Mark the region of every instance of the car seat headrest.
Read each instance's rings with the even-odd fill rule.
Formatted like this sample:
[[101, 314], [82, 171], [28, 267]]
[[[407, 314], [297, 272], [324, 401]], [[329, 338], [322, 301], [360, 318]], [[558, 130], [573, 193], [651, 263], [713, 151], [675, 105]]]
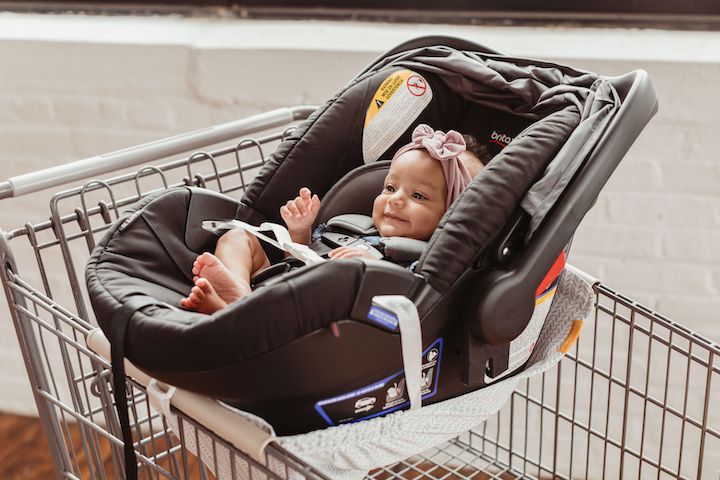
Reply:
[[374, 198], [380, 193], [386, 175], [389, 169], [390, 161], [380, 161], [359, 167], [351, 171], [338, 181], [323, 198], [321, 208], [316, 223], [325, 223], [332, 218], [344, 214], [351, 213], [371, 216]]

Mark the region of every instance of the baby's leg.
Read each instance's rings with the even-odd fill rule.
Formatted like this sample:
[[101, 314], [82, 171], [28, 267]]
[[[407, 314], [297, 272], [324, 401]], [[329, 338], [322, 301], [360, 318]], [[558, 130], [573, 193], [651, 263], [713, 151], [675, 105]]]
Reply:
[[250, 281], [253, 275], [260, 270], [269, 266], [269, 262], [256, 237], [240, 229], [234, 229], [225, 233], [218, 241], [214, 255], [206, 252], [199, 256], [193, 266], [193, 274], [199, 277], [208, 279], [219, 296], [228, 303], [243, 297], [251, 292]]

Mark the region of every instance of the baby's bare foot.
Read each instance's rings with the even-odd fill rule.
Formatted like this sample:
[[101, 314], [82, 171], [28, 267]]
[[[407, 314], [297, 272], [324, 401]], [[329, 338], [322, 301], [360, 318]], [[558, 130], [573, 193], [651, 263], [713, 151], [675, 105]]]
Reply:
[[184, 298], [180, 301], [180, 306], [187, 309], [196, 311], [207, 314], [211, 314], [227, 306], [227, 303], [221, 298], [208, 280], [204, 278], [198, 278], [195, 282], [188, 297]]
[[192, 272], [194, 276], [193, 280], [195, 281], [199, 278], [203, 278], [208, 280], [219, 297], [227, 303], [230, 303], [252, 292], [249, 283], [232, 274], [216, 256], [208, 252], [205, 252], [198, 256], [193, 265]]

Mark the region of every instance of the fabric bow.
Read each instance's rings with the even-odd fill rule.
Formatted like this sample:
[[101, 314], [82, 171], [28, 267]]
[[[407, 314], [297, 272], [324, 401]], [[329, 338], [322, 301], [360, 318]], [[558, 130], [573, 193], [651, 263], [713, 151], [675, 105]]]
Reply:
[[459, 158], [460, 154], [466, 150], [466, 144], [462, 136], [459, 132], [451, 130], [446, 133], [439, 130], [433, 130], [429, 125], [419, 124], [412, 133], [412, 141], [398, 150], [394, 156], [393, 160], [410, 150], [419, 149], [425, 149], [431, 157], [441, 162], [448, 192], [446, 202], [446, 210], [467, 186], [472, 179], [467, 169]]

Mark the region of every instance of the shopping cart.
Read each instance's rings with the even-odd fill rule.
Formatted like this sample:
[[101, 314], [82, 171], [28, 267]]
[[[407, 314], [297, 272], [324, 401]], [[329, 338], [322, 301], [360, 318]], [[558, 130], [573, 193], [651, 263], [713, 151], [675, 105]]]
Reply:
[[[647, 478], [720, 479], [720, 347], [587, 276], [597, 294], [594, 315], [586, 320], [583, 335], [556, 369], [524, 382], [495, 418], [449, 442], [397, 464], [379, 468], [369, 475], [375, 479], [598, 478]], [[2, 282], [58, 478], [124, 478], [122, 438], [113, 400], [110, 364], [97, 345], [89, 348], [86, 340], [96, 327], [82, 278], [85, 263], [97, 240], [126, 206], [155, 191], [181, 185], [195, 185], [238, 196], [272, 151], [298, 120], [308, 117], [312, 107], [283, 109], [11, 179], [0, 184], [0, 200], [114, 172], [112, 179], [92, 179], [50, 197], [50, 219], [0, 231]], [[251, 423], [232, 414], [219, 419], [207, 413], [213, 408], [196, 397], [185, 403], [175, 398], [163, 416], [151, 404], [146, 387], [151, 380], [129, 366], [126, 391], [140, 478], [197, 478], [268, 479], [323, 478], [322, 474], [271, 441], [259, 451], [245, 452], [241, 428], [249, 427], [248, 436], [258, 433]]]

